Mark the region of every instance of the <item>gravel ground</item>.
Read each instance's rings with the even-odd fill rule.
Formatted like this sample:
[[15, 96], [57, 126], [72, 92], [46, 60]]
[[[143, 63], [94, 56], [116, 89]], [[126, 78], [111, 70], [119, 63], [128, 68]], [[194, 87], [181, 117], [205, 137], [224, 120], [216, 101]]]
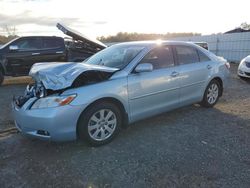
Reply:
[[[235, 74], [237, 66], [233, 65], [230, 86], [218, 103], [213, 109], [206, 109], [197, 105], [193, 105], [160, 115], [134, 124], [124, 131], [110, 144], [96, 148], [89, 147], [84, 142], [54, 143], [44, 142], [37, 140], [28, 139], [19, 134], [13, 134], [0, 138], [0, 187], [238, 187], [249, 187], [250, 181], [250, 81], [239, 79]], [[15, 93], [22, 93], [24, 86], [6, 86], [0, 88], [0, 129], [8, 128], [13, 126], [10, 114], [10, 105], [11, 95]]]
[[5, 85], [0, 87], [0, 131], [14, 126], [11, 111], [11, 102], [14, 94], [15, 95], [22, 95], [26, 86], [24, 85]]

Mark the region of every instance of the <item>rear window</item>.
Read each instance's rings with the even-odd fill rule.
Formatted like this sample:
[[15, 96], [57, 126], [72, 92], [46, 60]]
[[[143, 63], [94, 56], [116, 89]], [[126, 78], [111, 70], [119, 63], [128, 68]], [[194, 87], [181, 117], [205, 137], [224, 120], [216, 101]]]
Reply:
[[210, 58], [202, 52], [199, 50], [197, 50], [198, 52], [200, 62], [203, 62], [210, 61]]
[[64, 40], [60, 38], [44, 38], [43, 41], [43, 48], [47, 49], [56, 48], [60, 48], [64, 46]]
[[207, 50], [208, 50], [208, 44], [206, 43], [199, 42], [195, 42], [195, 44]]
[[199, 59], [196, 49], [195, 49], [191, 47], [185, 46], [176, 46], [176, 51], [179, 64], [187, 64], [199, 62]]

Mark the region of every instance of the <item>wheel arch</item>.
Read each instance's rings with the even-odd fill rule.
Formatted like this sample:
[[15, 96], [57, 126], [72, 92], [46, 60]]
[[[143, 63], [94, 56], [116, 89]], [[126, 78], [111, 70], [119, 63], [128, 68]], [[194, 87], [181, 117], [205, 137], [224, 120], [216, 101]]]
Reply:
[[221, 97], [223, 93], [223, 83], [222, 79], [218, 76], [217, 77], [213, 77], [215, 78], [211, 79], [210, 83], [212, 80], [215, 80], [219, 82], [220, 86], [220, 91], [219, 96]]
[[81, 117], [90, 107], [99, 104], [97, 103], [107, 102], [111, 103], [117, 106], [121, 112], [122, 114], [122, 123], [123, 121], [122, 126], [124, 128], [126, 128], [128, 124], [128, 113], [125, 108], [123, 103], [119, 100], [115, 98], [111, 97], [105, 97], [98, 99], [90, 103], [81, 113], [77, 121], [76, 133], [77, 137], [79, 137], [78, 133], [78, 129], [79, 121]]

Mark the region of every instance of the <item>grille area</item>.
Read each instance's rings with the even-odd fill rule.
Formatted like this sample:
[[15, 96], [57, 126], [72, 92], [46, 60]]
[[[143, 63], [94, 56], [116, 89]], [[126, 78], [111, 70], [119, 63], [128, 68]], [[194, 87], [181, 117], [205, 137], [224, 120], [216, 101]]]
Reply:
[[250, 76], [250, 73], [246, 72], [244, 73], [248, 76]]
[[37, 134], [45, 136], [50, 136], [49, 132], [47, 131], [42, 130], [38, 130], [37, 133]]

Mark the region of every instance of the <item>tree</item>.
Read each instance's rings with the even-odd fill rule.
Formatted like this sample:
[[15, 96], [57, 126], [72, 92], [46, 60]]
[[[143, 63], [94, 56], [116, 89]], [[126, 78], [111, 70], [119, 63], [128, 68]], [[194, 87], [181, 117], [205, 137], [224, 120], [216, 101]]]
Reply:
[[243, 22], [242, 24], [241, 22], [240, 28], [247, 30], [249, 30], [250, 28], [250, 24], [246, 23], [248, 22]]
[[11, 26], [13, 27], [6, 25], [5, 24], [4, 30], [7, 34], [9, 36], [17, 36], [17, 31], [15, 26]]
[[1, 35], [0, 36], [0, 44], [3, 44], [9, 42], [10, 40], [14, 40], [13, 39], [18, 37], [17, 35], [17, 31], [15, 26], [11, 27], [6, 25], [3, 27], [2, 28], [3, 32], [7, 34], [7, 36]]

